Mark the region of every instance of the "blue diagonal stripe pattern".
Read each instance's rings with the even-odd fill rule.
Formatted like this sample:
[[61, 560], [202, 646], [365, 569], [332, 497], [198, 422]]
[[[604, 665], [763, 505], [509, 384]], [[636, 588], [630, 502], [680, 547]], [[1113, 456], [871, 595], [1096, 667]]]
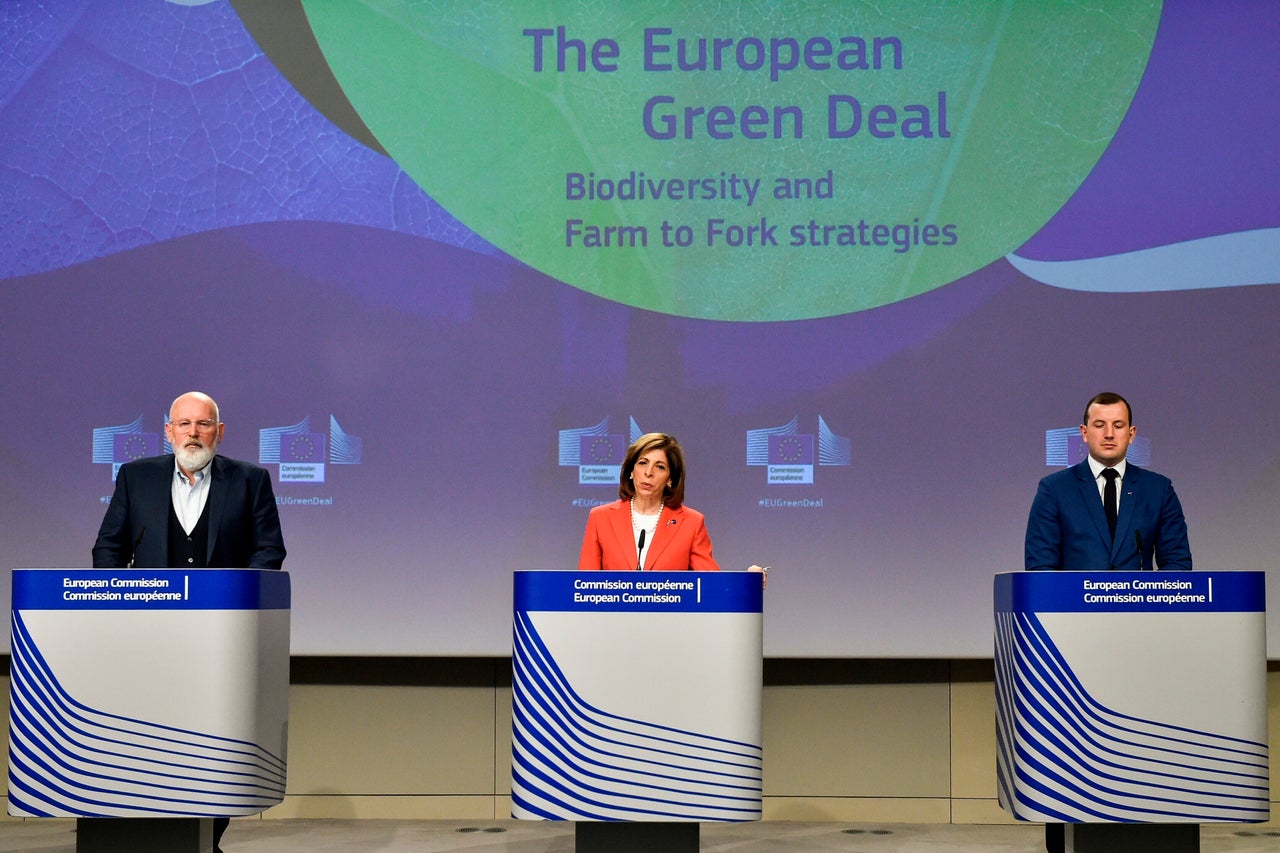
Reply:
[[608, 433], [609, 418], [606, 417], [593, 426], [579, 428], [560, 430], [558, 438], [558, 466], [576, 466], [581, 464], [580, 449], [581, 439], [586, 436], [602, 436]]
[[96, 464], [112, 464], [114, 457], [114, 439], [116, 435], [137, 433], [143, 430], [143, 417], [141, 413], [133, 422], [117, 426], [101, 427], [92, 429], [92, 461]]
[[309, 415], [298, 422], [289, 426], [265, 428], [259, 429], [259, 465], [281, 464], [281, 455], [280, 450], [283, 436], [294, 435], [301, 435], [311, 432]]
[[748, 430], [746, 434], [746, 465], [751, 466], [763, 466], [768, 464], [768, 449], [770, 436], [779, 435], [798, 435], [799, 416], [795, 415], [789, 422], [780, 426]]
[[553, 659], [526, 613], [517, 612], [514, 629], [514, 678], [512, 779], [513, 817], [529, 819], [623, 821], [747, 821], [761, 818], [762, 754], [760, 746], [641, 721], [597, 708], [583, 701]]
[[40, 817], [68, 816], [111, 817], [244, 815], [256, 813], [283, 800], [286, 783], [286, 760], [253, 743], [156, 724], [88, 707], [67, 694], [33, 640], [18, 611], [13, 613], [9, 768], [9, 814]]
[[851, 438], [837, 435], [831, 429], [823, 417], [819, 416], [818, 421], [819, 428], [818, 435], [819, 464], [826, 466], [851, 466], [852, 454], [852, 443]]
[[344, 431], [335, 417], [330, 414], [329, 455], [330, 464], [341, 465], [357, 465], [361, 463], [363, 446], [361, 438], [349, 434]]
[[995, 675], [998, 724], [997, 760], [998, 796], [1003, 807], [1026, 820], [1077, 822], [1262, 822], [1269, 817], [1268, 744], [1126, 715], [1099, 704], [1078, 680], [1040, 621], [1031, 614], [997, 613], [996, 625], [997, 663]]

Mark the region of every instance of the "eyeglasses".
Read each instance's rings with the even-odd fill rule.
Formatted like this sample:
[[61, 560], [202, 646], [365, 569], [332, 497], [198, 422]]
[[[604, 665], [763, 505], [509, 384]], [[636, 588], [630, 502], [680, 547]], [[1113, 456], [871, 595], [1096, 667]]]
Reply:
[[183, 420], [171, 421], [169, 425], [179, 432], [190, 432], [193, 428], [200, 433], [207, 433], [213, 431], [218, 425], [217, 421], [206, 419], [195, 421], [184, 419]]

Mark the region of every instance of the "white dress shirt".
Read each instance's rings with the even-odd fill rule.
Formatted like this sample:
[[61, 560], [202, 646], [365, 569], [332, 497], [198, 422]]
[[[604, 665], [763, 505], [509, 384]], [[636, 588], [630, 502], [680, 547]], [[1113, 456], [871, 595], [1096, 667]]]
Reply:
[[190, 534], [198, 522], [208, 499], [211, 478], [210, 474], [211, 462], [202, 469], [194, 473], [194, 483], [190, 483], [187, 477], [175, 461], [175, 474], [172, 486], [172, 500], [175, 512], [180, 523], [186, 533]]

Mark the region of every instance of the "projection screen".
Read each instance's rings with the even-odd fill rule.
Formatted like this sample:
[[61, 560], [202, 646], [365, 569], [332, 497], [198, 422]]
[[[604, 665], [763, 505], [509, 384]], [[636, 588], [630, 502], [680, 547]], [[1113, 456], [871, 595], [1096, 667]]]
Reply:
[[0, 514], [6, 567], [84, 566], [121, 462], [162, 452], [169, 401], [190, 388], [212, 394], [227, 426], [222, 452], [271, 470], [294, 581], [293, 653], [349, 655], [509, 655], [512, 571], [574, 568], [588, 508], [616, 499], [622, 448], [644, 431], [673, 433], [687, 454], [687, 504], [703, 512], [722, 568], [767, 564], [766, 655], [809, 657], [989, 657], [992, 575], [1021, 568], [1026, 515], [1039, 478], [1079, 459], [1082, 406], [1103, 389], [1128, 396], [1139, 433], [1129, 459], [1171, 477], [1186, 510], [1196, 569], [1269, 571], [1273, 646], [1277, 645], [1280, 494], [1276, 326], [1280, 316], [1280, 19], [1272, 2], [958, 3], [763, 2], [222, 2], [17, 0], [0, 4]]

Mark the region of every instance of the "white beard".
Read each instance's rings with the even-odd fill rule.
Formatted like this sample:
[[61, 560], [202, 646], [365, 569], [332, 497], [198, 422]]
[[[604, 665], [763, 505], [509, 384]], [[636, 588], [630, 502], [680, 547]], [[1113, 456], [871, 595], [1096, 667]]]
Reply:
[[184, 446], [175, 448], [175, 454], [179, 465], [185, 470], [193, 473], [202, 469], [211, 461], [216, 451], [216, 446], [202, 445], [200, 446]]

